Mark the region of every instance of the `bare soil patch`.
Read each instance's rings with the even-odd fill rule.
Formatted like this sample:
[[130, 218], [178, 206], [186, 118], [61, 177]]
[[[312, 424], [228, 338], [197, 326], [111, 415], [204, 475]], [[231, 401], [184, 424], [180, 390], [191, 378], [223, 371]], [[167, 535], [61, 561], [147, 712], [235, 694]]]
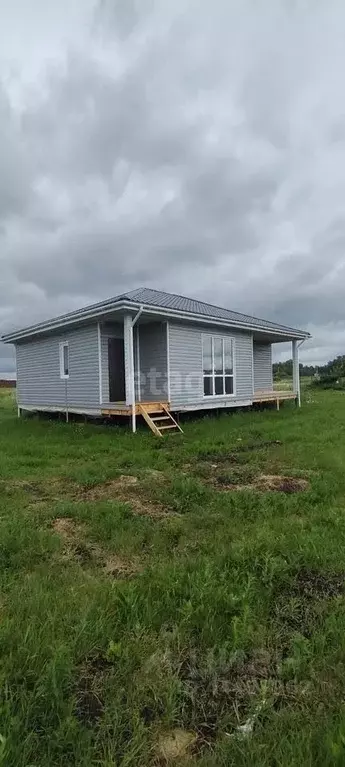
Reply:
[[221, 463], [225, 462], [234, 463], [238, 460], [238, 454], [243, 453], [261, 450], [271, 447], [277, 447], [283, 444], [281, 440], [263, 440], [251, 443], [236, 445], [230, 451], [226, 450], [214, 451], [202, 450], [197, 453], [196, 459], [198, 460], [216, 463]]
[[324, 573], [312, 569], [302, 568], [298, 573], [292, 589], [295, 593], [306, 599], [329, 599], [343, 594], [345, 589], [345, 572], [335, 573]]
[[293, 581], [281, 586], [278, 591], [278, 595], [282, 595], [309, 601], [324, 599], [328, 600], [345, 593], [345, 572], [323, 572], [315, 569], [301, 568], [297, 573]]
[[273, 609], [273, 615], [281, 627], [281, 640], [283, 649], [289, 646], [290, 634], [297, 631], [309, 639], [315, 629], [326, 616], [329, 608], [329, 601], [345, 594], [345, 572], [336, 573], [332, 572], [323, 572], [313, 569], [302, 568], [296, 575], [293, 581], [280, 587], [274, 596]]
[[76, 693], [75, 714], [77, 718], [83, 725], [91, 728], [97, 726], [104, 712], [104, 703], [103, 698], [104, 692], [104, 683], [112, 668], [112, 664], [100, 655], [94, 658], [88, 659], [79, 667], [79, 674], [76, 689]]
[[245, 721], [258, 703], [263, 707], [263, 689], [265, 689], [265, 699], [276, 706], [283, 706], [294, 700], [304, 700], [309, 691], [307, 686], [300, 685], [293, 681], [285, 681], [281, 678], [280, 671], [281, 656], [262, 648], [249, 655], [239, 654], [234, 659], [224, 663], [201, 665], [195, 653], [189, 652], [180, 664], [177, 672], [182, 684], [182, 693], [184, 700], [184, 720], [187, 728], [195, 731], [198, 736], [198, 744], [201, 749], [211, 743], [224, 728], [225, 724], [228, 731], [235, 731], [241, 722]]

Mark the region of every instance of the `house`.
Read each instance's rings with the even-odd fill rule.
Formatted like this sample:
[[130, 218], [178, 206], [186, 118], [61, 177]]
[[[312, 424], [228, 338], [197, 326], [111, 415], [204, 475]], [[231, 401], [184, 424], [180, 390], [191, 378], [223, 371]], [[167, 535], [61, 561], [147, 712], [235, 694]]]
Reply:
[[[310, 335], [306, 332], [214, 306], [200, 301], [147, 288], [140, 288], [107, 300], [5, 335], [2, 340], [16, 346], [18, 414], [22, 411], [62, 411], [66, 414], [77, 413], [95, 416], [131, 415], [133, 432], [136, 428], [136, 415], [142, 414], [154, 432], [161, 434], [165, 428], [177, 428], [170, 412], [252, 406], [257, 401], [279, 400], [293, 398], [300, 405], [298, 346]], [[273, 388], [272, 363], [272, 343], [292, 342], [293, 371], [293, 391], [276, 393]]]

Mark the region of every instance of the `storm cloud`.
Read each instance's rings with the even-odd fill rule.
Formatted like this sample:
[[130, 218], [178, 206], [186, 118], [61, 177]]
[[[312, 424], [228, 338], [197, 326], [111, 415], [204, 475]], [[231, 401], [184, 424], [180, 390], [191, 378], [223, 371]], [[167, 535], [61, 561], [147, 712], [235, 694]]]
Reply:
[[[99, 3], [61, 0], [58, 10], [40, 0], [32, 0], [27, 19], [24, 0], [15, 0], [10, 9], [0, 0], [2, 22], [0, 33], [0, 323], [2, 332], [143, 285], [166, 289], [309, 330], [314, 338], [303, 347], [302, 360], [319, 363], [345, 351], [345, 209], [345, 94], [342, 81], [345, 68], [345, 7], [341, 1], [255, 3], [251, 0], [197, 0], [105, 0]], [[13, 352], [1, 347], [0, 372], [13, 370]]]

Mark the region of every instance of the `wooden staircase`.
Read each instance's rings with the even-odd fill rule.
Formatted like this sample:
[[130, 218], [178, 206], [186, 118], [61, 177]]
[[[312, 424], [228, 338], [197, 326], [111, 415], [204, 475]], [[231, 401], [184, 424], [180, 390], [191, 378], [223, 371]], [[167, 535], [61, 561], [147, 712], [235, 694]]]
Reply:
[[138, 410], [145, 420], [149, 427], [156, 436], [162, 437], [168, 433], [173, 433], [178, 431], [183, 433], [183, 431], [166, 406], [162, 403], [156, 403], [154, 410], [145, 403], [138, 403]]

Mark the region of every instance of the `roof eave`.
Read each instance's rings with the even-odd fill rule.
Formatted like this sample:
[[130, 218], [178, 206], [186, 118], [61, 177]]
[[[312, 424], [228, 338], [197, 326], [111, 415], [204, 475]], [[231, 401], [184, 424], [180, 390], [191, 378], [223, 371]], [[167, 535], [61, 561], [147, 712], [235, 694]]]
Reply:
[[303, 340], [311, 337], [308, 332], [291, 328], [259, 326], [255, 324], [237, 321], [230, 321], [208, 315], [203, 315], [195, 313], [144, 304], [137, 302], [122, 300], [108, 305], [106, 312], [102, 306], [92, 311], [79, 312], [66, 316], [59, 321], [50, 321], [2, 335], [1, 340], [5, 343], [12, 343], [44, 333], [60, 330], [69, 326], [100, 318], [121, 310], [136, 311], [143, 305], [143, 311], [152, 315], [175, 319], [180, 319], [197, 322], [203, 324], [211, 324], [223, 327], [229, 327], [280, 336], [283, 341], [292, 339]]

